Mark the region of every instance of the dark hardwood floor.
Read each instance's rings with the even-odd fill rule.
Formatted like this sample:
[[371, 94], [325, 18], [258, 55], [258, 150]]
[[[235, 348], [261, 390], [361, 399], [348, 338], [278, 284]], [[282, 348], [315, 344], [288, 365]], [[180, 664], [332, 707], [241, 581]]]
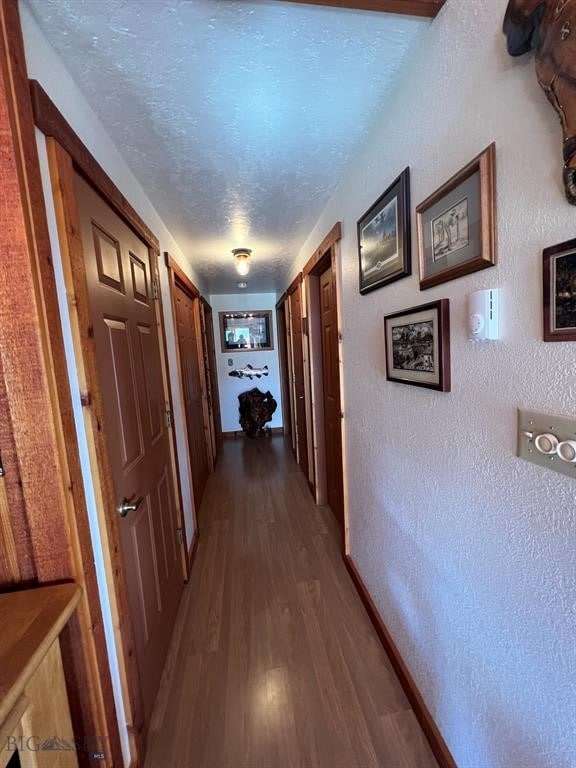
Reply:
[[185, 590], [151, 727], [146, 768], [438, 768], [342, 561], [335, 521], [330, 511], [315, 506], [302, 474], [282, 436], [257, 440], [226, 440], [216, 472], [209, 479], [200, 515], [200, 541], [191, 579]]

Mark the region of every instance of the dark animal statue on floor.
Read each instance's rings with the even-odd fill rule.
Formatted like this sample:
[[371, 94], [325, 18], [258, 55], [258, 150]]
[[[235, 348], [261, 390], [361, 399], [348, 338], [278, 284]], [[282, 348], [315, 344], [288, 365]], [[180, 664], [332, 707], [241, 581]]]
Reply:
[[567, 200], [576, 206], [576, 0], [510, 0], [505, 16], [503, 29], [507, 39], [508, 52], [513, 56], [520, 56], [533, 49], [536, 55], [536, 72], [539, 83], [559, 115], [564, 135], [564, 181]]
[[277, 408], [277, 403], [270, 392], [262, 393], [258, 388], [253, 388], [252, 390], [244, 392], [238, 395], [239, 403], [239, 411], [240, 417], [239, 422], [245, 434], [249, 437], [254, 438], [264, 434], [264, 430], [265, 424], [272, 420], [273, 415]]

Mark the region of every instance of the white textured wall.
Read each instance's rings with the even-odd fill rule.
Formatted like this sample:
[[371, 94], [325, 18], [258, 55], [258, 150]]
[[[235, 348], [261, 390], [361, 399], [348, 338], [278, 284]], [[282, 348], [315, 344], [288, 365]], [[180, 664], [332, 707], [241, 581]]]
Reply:
[[[210, 296], [210, 303], [213, 311], [214, 329], [222, 426], [223, 432], [240, 430], [238, 410], [238, 394], [255, 387], [264, 392], [270, 391], [278, 404], [273, 420], [267, 425], [273, 428], [282, 426], [282, 408], [275, 305], [276, 301], [276, 293], [262, 293], [258, 294], [215, 294]], [[221, 352], [220, 330], [218, 313], [224, 311], [244, 311], [247, 310], [272, 310], [274, 341], [274, 349], [270, 351], [244, 352]], [[229, 372], [237, 368], [242, 368], [249, 363], [254, 367], [269, 366], [269, 376], [258, 379], [242, 379], [229, 376]], [[228, 366], [228, 359], [233, 359], [233, 366]]]
[[[368, 139], [352, 163], [298, 258], [301, 265], [337, 220], [343, 220], [342, 265], [343, 356], [348, 464], [348, 503], [352, 555], [460, 768], [575, 768], [576, 757], [576, 482], [515, 458], [516, 408], [521, 405], [563, 414], [575, 414], [576, 344], [541, 342], [541, 252], [544, 247], [576, 236], [576, 210], [565, 202], [561, 185], [561, 133], [557, 118], [536, 83], [532, 55], [516, 62], [507, 55], [501, 25], [508, 0], [448, 0]], [[356, 220], [406, 165], [411, 165], [413, 204], [422, 200], [494, 139], [497, 144], [499, 266], [420, 293], [417, 274], [363, 297], [358, 292]], [[442, 297], [451, 299], [453, 393], [445, 394], [385, 381], [383, 315]], [[502, 287], [504, 337], [500, 342], [478, 347], [467, 341], [466, 304], [470, 291], [491, 286]]]

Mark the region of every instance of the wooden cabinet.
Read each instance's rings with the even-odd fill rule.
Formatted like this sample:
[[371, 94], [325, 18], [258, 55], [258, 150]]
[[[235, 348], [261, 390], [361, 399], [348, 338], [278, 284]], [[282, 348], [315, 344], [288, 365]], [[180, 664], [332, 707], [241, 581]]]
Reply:
[[23, 768], [78, 768], [78, 762], [68, 703], [60, 650], [59, 635], [75, 608], [80, 596], [80, 590], [75, 584], [63, 584], [0, 595], [0, 768], [12, 767], [14, 761]]

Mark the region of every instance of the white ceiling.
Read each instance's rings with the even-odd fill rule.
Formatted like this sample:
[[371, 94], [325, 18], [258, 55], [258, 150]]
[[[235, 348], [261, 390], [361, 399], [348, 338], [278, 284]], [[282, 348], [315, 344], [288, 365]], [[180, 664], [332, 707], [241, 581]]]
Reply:
[[329, 199], [348, 161], [378, 114], [404, 60], [413, 49], [430, 22], [398, 16], [301, 5], [268, 0], [27, 0], [30, 9], [189, 259], [210, 293], [237, 292], [238, 277], [232, 266], [231, 248], [242, 246], [253, 248], [253, 267], [247, 279], [249, 291], [282, 290], [290, 264]]

